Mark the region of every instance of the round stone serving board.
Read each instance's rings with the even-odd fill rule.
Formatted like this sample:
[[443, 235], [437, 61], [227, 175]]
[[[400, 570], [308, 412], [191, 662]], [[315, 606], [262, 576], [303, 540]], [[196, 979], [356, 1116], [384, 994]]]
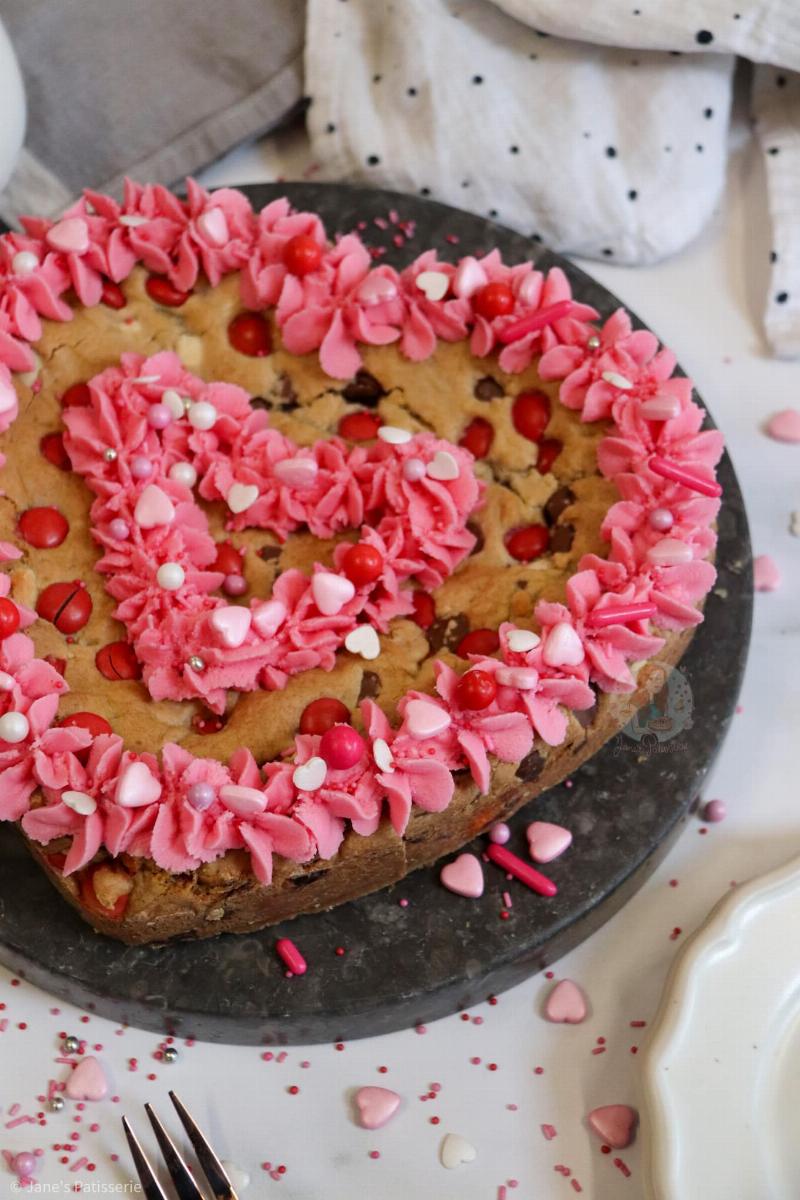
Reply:
[[[558, 786], [529, 804], [513, 818], [511, 849], [526, 855], [524, 829], [533, 818], [560, 823], [574, 831], [574, 843], [565, 856], [543, 869], [559, 886], [558, 896], [547, 901], [485, 864], [486, 890], [481, 900], [465, 900], [442, 888], [436, 868], [416, 872], [392, 888], [335, 909], [252, 934], [152, 947], [128, 947], [94, 933], [57, 895], [28, 854], [15, 829], [0, 826], [0, 962], [51, 993], [115, 1021], [207, 1040], [265, 1045], [347, 1039], [379, 1034], [443, 1016], [513, 985], [557, 959], [596, 930], [622, 906], [655, 867], [685, 823], [730, 723], [746, 658], [752, 613], [751, 550], [742, 496], [729, 458], [719, 468], [725, 496], [719, 523], [718, 582], [706, 604], [706, 617], [680, 667], [693, 692], [693, 724], [653, 753], [622, 733], [575, 774], [572, 787]], [[500, 248], [508, 262], [534, 258], [541, 267], [562, 266], [573, 282], [575, 294], [607, 316], [619, 305], [615, 297], [573, 265], [526, 238], [479, 217], [406, 195], [328, 184], [280, 184], [244, 188], [257, 206], [286, 193], [297, 207], [320, 211], [330, 231], [347, 231], [367, 220], [362, 236], [371, 244], [388, 246], [385, 261], [402, 264], [432, 245], [445, 257]], [[292, 936], [310, 964], [306, 976], [287, 979], [273, 948], [278, 935]], [[373, 225], [392, 210], [416, 223], [415, 237], [399, 250], [392, 245], [396, 230]], [[506, 887], [514, 894], [510, 920], [499, 919]]]

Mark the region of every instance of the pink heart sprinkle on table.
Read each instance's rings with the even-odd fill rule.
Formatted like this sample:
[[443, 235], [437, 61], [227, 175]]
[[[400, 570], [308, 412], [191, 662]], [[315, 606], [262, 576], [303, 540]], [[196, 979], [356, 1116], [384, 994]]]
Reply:
[[789, 443], [800, 443], [800, 410], [790, 408], [775, 413], [768, 421], [766, 425], [766, 432], [773, 439]]
[[590, 1128], [606, 1143], [615, 1149], [624, 1149], [633, 1141], [638, 1120], [638, 1113], [634, 1108], [623, 1104], [613, 1104], [596, 1108], [589, 1113], [587, 1118]]
[[91, 1055], [82, 1059], [74, 1069], [66, 1082], [65, 1089], [66, 1095], [71, 1099], [79, 1101], [97, 1101], [102, 1099], [108, 1094], [108, 1082], [103, 1068], [98, 1060]]
[[395, 1092], [389, 1089], [373, 1086], [367, 1086], [359, 1089], [355, 1096], [355, 1100], [359, 1116], [359, 1122], [362, 1128], [373, 1130], [381, 1128], [388, 1123], [398, 1110], [402, 1098]]
[[527, 826], [527, 834], [530, 856], [537, 863], [548, 863], [561, 855], [572, 843], [572, 834], [568, 829], [553, 823], [536, 821]]
[[571, 980], [565, 979], [558, 982], [551, 990], [545, 1003], [544, 1015], [547, 1020], [556, 1023], [578, 1024], [584, 1021], [588, 1012], [588, 1005], [585, 995], [578, 985]]
[[443, 868], [440, 874], [440, 880], [444, 887], [456, 894], [469, 898], [479, 898], [484, 892], [484, 878], [481, 863], [475, 855], [468, 853], [464, 853]]

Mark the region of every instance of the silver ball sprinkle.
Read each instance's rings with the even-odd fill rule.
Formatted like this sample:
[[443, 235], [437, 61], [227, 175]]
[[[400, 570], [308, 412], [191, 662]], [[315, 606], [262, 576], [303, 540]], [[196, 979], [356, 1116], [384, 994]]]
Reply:
[[104, 450], [103, 455], [106, 462], [111, 463], [117, 460], [118, 455], [116, 450], [109, 447]]
[[601, 342], [600, 338], [595, 334], [588, 339], [587, 343], [587, 347], [591, 350], [596, 350], [600, 348]]
[[165, 1047], [163, 1051], [163, 1061], [169, 1064], [173, 1063], [179, 1058], [179, 1053], [176, 1047], [171, 1045]]
[[80, 1042], [78, 1038], [72, 1035], [69, 1035], [62, 1040], [62, 1049], [64, 1053], [71, 1054], [76, 1053], [80, 1047]]
[[65, 1102], [62, 1096], [58, 1095], [51, 1096], [49, 1103], [49, 1107], [52, 1112], [61, 1112], [65, 1106]]
[[195, 672], [200, 672], [204, 671], [206, 665], [204, 659], [197, 655], [192, 655], [188, 660], [188, 665], [191, 670]]

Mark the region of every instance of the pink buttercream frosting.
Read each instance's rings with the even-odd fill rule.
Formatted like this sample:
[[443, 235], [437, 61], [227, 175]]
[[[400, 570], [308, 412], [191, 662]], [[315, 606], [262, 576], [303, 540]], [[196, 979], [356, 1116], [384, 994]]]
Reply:
[[[703, 414], [670, 353], [620, 309], [597, 330], [594, 309], [574, 301], [564, 272], [503, 263], [498, 251], [449, 263], [427, 250], [401, 272], [375, 261], [356, 233], [329, 241], [319, 218], [277, 199], [255, 215], [245, 197], [229, 188], [210, 193], [188, 180], [186, 198], [128, 181], [122, 202], [89, 190], [58, 222], [26, 218], [23, 232], [0, 236], [0, 432], [18, 413], [11, 372], [30, 370], [43, 319], [70, 320], [69, 288], [87, 305], [100, 302], [104, 281], [122, 282], [138, 263], [188, 293], [202, 275], [212, 283], [239, 269], [243, 303], [254, 310], [272, 306], [285, 348], [300, 355], [318, 350], [322, 367], [332, 378], [349, 379], [361, 365], [359, 346], [394, 343], [414, 362], [432, 355], [439, 341], [469, 340], [474, 355], [498, 352], [500, 368], [517, 373], [539, 357], [541, 378], [560, 380], [560, 400], [586, 420], [611, 422], [598, 450], [598, 465], [620, 492], [602, 523], [609, 556], [585, 555], [567, 586], [566, 604], [540, 601], [534, 613], [539, 643], [523, 652], [511, 649], [512, 624], [502, 625], [497, 656], [472, 656], [468, 668], [492, 674], [498, 687], [492, 704], [477, 712], [458, 705], [458, 674], [445, 663], [436, 664], [435, 696], [411, 691], [398, 702], [395, 721], [369, 699], [360, 705], [366, 753], [348, 770], [325, 769], [318, 787], [304, 791], [302, 770], [319, 764], [319, 738], [302, 734], [279, 760], [259, 766], [245, 749], [226, 765], [168, 744], [157, 757], [129, 753], [118, 736], [54, 724], [65, 681], [21, 630], [0, 642], [0, 713], [24, 713], [29, 726], [24, 741], [0, 744], [0, 819], [18, 820], [36, 842], [70, 837], [64, 872], [80, 871], [101, 850], [151, 858], [168, 872], [188, 872], [232, 849], [248, 849], [257, 879], [269, 885], [274, 854], [300, 863], [335, 854], [347, 829], [369, 837], [385, 815], [401, 836], [415, 807], [437, 813], [451, 803], [456, 773], [468, 770], [481, 792], [490, 788], [491, 758], [518, 763], [539, 739], [555, 747], [566, 737], [569, 710], [589, 709], [600, 691], [632, 691], [632, 664], [658, 652], [664, 640], [653, 631], [682, 629], [702, 620], [698, 605], [714, 583], [713, 553], [719, 501], [651, 470], [654, 455], [710, 482], [722, 451], [721, 434], [703, 428]], [[301, 449], [274, 429], [239, 387], [192, 377], [173, 353], [129, 355], [90, 382], [90, 405], [65, 409], [66, 443], [73, 465], [93, 491], [92, 532], [103, 552], [97, 564], [135, 648], [153, 698], [199, 698], [222, 713], [229, 689], [280, 688], [297, 671], [331, 667], [347, 634], [364, 618], [380, 631], [412, 609], [409, 580], [432, 591], [463, 561], [475, 542], [465, 524], [482, 497], [468, 452], [422, 433], [407, 443], [348, 446], [337, 437]], [[326, 539], [352, 528], [382, 556], [381, 577], [326, 614], [317, 606], [330, 570], [285, 571], [269, 596], [249, 602], [249, 627], [239, 636], [212, 566], [217, 550], [193, 489], [169, 477], [177, 463], [193, 464], [201, 499], [228, 504], [230, 529], [265, 528], [282, 540], [303, 527]], [[167, 390], [216, 410], [212, 429], [178, 416], [158, 432], [146, 416]], [[299, 234], [312, 238], [322, 250], [319, 268], [298, 277], [283, 262], [286, 243]], [[489, 281], [510, 287], [514, 311], [488, 322], [475, 308], [475, 293]], [[439, 452], [454, 456], [457, 479], [407, 481], [403, 465], [412, 457], [429, 465]], [[167, 592], [155, 576], [166, 562], [183, 567], [183, 584]], [[145, 456], [153, 469], [145, 481], [131, 472], [132, 457]], [[84, 814], [63, 800], [68, 790], [91, 797]], [[655, 617], [630, 619], [623, 610], [633, 604], [653, 606]], [[335, 549], [332, 573], [341, 581], [346, 543]], [[131, 531], [127, 539], [115, 539], [110, 523], [121, 516]], [[19, 557], [18, 549], [0, 542], [0, 562]], [[666, 535], [676, 559], [658, 555]], [[9, 593], [10, 577], [0, 572], [0, 597]], [[36, 615], [20, 608], [22, 631]], [[37, 788], [45, 801], [29, 807]]]

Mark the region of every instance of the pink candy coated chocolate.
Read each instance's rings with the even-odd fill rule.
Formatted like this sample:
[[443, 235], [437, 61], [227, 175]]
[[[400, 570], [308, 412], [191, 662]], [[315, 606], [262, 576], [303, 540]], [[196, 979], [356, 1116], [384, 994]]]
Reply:
[[638, 1112], [633, 1108], [623, 1103], [597, 1107], [588, 1114], [587, 1120], [590, 1127], [602, 1140], [614, 1149], [624, 1149], [632, 1143], [638, 1121]]
[[396, 1092], [382, 1087], [368, 1086], [359, 1089], [355, 1096], [355, 1100], [359, 1117], [359, 1123], [362, 1128], [373, 1130], [383, 1127], [395, 1114], [400, 1106], [401, 1098]]
[[476, 856], [470, 853], [463, 853], [456, 859], [444, 867], [440, 873], [440, 880], [444, 887], [456, 894], [469, 898], [479, 898], [484, 892], [484, 877], [480, 861]]
[[774, 414], [767, 423], [766, 431], [773, 439], [789, 443], [800, 443], [800, 410], [790, 408]]
[[536, 821], [527, 826], [527, 836], [531, 858], [537, 863], [547, 863], [560, 856], [572, 844], [572, 833], [567, 829], [556, 824], [546, 822]]
[[98, 1060], [92, 1055], [81, 1059], [70, 1075], [66, 1082], [65, 1089], [66, 1095], [71, 1099], [79, 1101], [97, 1101], [102, 1099], [108, 1094], [108, 1082], [103, 1068]]
[[588, 1010], [587, 1000], [582, 990], [571, 980], [566, 979], [559, 981], [551, 990], [544, 1005], [544, 1015], [546, 1019], [554, 1023], [579, 1024], [585, 1020]]

